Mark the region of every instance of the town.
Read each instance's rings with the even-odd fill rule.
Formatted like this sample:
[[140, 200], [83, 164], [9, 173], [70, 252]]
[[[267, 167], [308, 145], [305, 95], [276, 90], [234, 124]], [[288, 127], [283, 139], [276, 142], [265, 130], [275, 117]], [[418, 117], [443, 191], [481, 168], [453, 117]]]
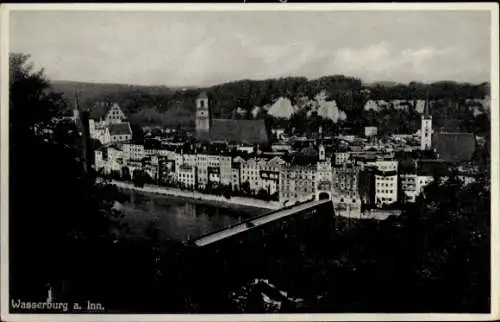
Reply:
[[2, 321], [20, 320], [61, 313], [84, 315], [172, 317], [186, 314], [186, 320], [209, 314], [250, 315], [258, 320], [280, 320], [281, 314], [328, 320], [330, 314], [342, 314], [341, 319], [362, 317], [414, 319], [403, 314], [449, 314], [496, 317], [492, 269], [497, 219], [494, 195], [498, 195], [497, 140], [498, 101], [496, 97], [498, 58], [494, 56], [498, 30], [498, 7], [484, 4], [458, 8], [396, 5], [402, 10], [361, 4], [358, 9], [316, 6], [241, 10], [212, 4], [162, 8], [98, 6], [41, 10], [6, 5], [0, 13], [7, 23], [8, 73], [2, 73], [2, 84], [9, 84], [2, 129], [2, 189], [2, 221], [8, 230], [1, 247], [8, 257], [2, 266], [7, 302], [2, 307]]
[[[311, 137], [288, 137], [281, 128], [271, 129], [273, 135], [276, 139], [271, 142], [263, 120], [216, 119], [211, 117], [210, 103], [206, 93], [202, 92], [196, 100], [196, 125], [194, 131], [181, 134], [180, 140], [175, 128], [142, 128], [146, 143], [138, 144], [134, 142], [130, 123], [121, 107], [115, 103], [98, 103], [89, 111], [89, 136], [102, 144], [94, 153], [93, 165], [99, 176], [117, 181], [133, 182], [135, 186], [154, 185], [168, 189], [178, 189], [222, 196], [228, 199], [235, 196], [270, 202], [275, 208], [314, 199], [330, 199], [339, 213], [348, 210], [350, 216], [366, 216], [368, 210], [382, 209], [397, 211], [403, 204], [415, 202], [425, 186], [436, 180], [443, 182], [453, 174], [465, 185], [474, 181], [474, 176], [478, 169], [471, 163], [478, 139], [471, 133], [445, 131], [434, 128], [430, 111], [431, 102], [422, 100], [411, 102], [421, 114], [421, 127], [414, 135], [394, 134], [382, 139], [377, 135], [377, 127], [365, 127], [363, 136], [348, 135], [324, 136], [321, 125]], [[389, 103], [369, 100], [365, 106], [365, 110]], [[75, 104], [74, 119], [80, 115], [79, 107]], [[400, 99], [390, 104], [402, 104]]]

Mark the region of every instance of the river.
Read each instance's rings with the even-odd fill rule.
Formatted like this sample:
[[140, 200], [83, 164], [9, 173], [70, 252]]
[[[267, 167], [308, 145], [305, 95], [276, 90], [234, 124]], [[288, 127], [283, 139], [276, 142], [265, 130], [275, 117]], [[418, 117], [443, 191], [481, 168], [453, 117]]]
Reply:
[[149, 229], [154, 227], [158, 233], [160, 240], [167, 240], [171, 239], [181, 241], [185, 241], [241, 221], [248, 218], [261, 214], [270, 210], [243, 206], [232, 206], [222, 207], [173, 197], [151, 194], [129, 190], [124, 190], [123, 193], [127, 194], [130, 198], [119, 206], [124, 215], [124, 222], [131, 228], [131, 233], [135, 236], [144, 236]]

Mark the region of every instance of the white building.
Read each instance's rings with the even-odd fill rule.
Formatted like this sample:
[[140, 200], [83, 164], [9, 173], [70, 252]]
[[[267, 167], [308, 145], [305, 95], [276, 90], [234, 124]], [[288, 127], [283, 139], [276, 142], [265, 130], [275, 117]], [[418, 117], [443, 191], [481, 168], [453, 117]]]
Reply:
[[145, 150], [143, 145], [133, 144], [123, 144], [122, 147], [124, 156], [126, 159], [139, 160], [140, 160], [146, 156]]
[[205, 189], [209, 182], [214, 183], [226, 185], [232, 185], [232, 177], [233, 173], [231, 168], [232, 160], [231, 156], [226, 155], [196, 154], [196, 161], [195, 165], [197, 169], [197, 180], [196, 184], [199, 189]]
[[377, 160], [375, 164], [377, 168], [378, 172], [375, 176], [375, 201], [378, 206], [381, 206], [385, 204], [391, 204], [398, 201], [398, 162], [394, 160]]
[[185, 164], [178, 166], [177, 169], [177, 174], [176, 172], [178, 183], [182, 186], [180, 187], [189, 188], [193, 188], [195, 187], [196, 175], [196, 168], [193, 166]]
[[364, 133], [365, 137], [369, 137], [376, 136], [378, 133], [378, 128], [375, 126], [369, 126], [364, 128]]
[[432, 146], [432, 117], [429, 113], [428, 108], [428, 102], [424, 113], [421, 117], [421, 125], [420, 134], [421, 146], [421, 150], [430, 150]]
[[98, 149], [94, 151], [95, 157], [95, 163], [94, 161], [96, 171], [103, 171], [104, 173], [107, 163], [107, 151], [104, 149]]
[[375, 163], [376, 166], [379, 171], [397, 171], [398, 169], [398, 161], [394, 160], [391, 160], [384, 159], [380, 160], [377, 160]]
[[208, 183], [208, 171], [209, 157], [211, 156], [204, 154], [198, 154], [197, 157], [197, 185], [198, 189], [204, 189], [207, 187]]
[[245, 161], [247, 162], [242, 163], [241, 172], [241, 180], [242, 184], [248, 181], [250, 190], [256, 193], [262, 188], [262, 182], [260, 178], [260, 173], [259, 162], [265, 162], [265, 160], [255, 158], [251, 158]]
[[397, 174], [392, 175], [382, 174], [375, 174], [375, 200], [377, 205], [380, 206], [386, 204], [391, 204], [397, 201], [398, 183], [398, 178]]
[[237, 146], [236, 148], [238, 151], [245, 152], [249, 153], [249, 154], [254, 152], [254, 148], [253, 146], [243, 145], [239, 145], [241, 146]]
[[221, 180], [221, 184], [226, 185], [231, 185], [232, 183], [232, 174], [233, 176], [232, 169], [232, 157], [229, 155], [220, 155], [219, 158], [219, 163]]
[[266, 190], [270, 196], [279, 191], [279, 179], [281, 168], [285, 162], [279, 157], [275, 157], [267, 161], [262, 159], [258, 164], [260, 173], [259, 178], [261, 182], [259, 184], [261, 188]]
[[334, 155], [335, 161], [335, 165], [342, 165], [348, 163], [349, 163], [351, 153], [349, 152], [335, 152]]
[[235, 157], [232, 161], [232, 190], [235, 191], [239, 191], [241, 187], [240, 188], [242, 181], [243, 183], [241, 176], [241, 170], [242, 166], [246, 161], [242, 158], [238, 156], [239, 157]]
[[[175, 165], [175, 177], [177, 178], [178, 182], [181, 182], [180, 176], [181, 174], [185, 174], [184, 178], [186, 178], [186, 174], [184, 172], [189, 170], [181, 170], [182, 167], [193, 169], [194, 170], [196, 174], [197, 162], [197, 155], [195, 154], [182, 153], [178, 153], [176, 154]], [[196, 176], [193, 176], [194, 179], [196, 179]], [[187, 179], [182, 179], [185, 180]]]
[[327, 159], [325, 149], [322, 144], [319, 148], [319, 160], [317, 164], [317, 171], [315, 184], [316, 188], [317, 198], [322, 199], [328, 197], [327, 199], [332, 199], [332, 190], [333, 170], [331, 160]]
[[119, 106], [119, 105], [115, 103], [111, 104], [107, 103], [98, 103], [90, 110], [89, 129], [90, 137], [98, 140], [103, 144], [131, 141], [132, 137], [132, 132], [129, 121], [127, 123], [125, 114]]

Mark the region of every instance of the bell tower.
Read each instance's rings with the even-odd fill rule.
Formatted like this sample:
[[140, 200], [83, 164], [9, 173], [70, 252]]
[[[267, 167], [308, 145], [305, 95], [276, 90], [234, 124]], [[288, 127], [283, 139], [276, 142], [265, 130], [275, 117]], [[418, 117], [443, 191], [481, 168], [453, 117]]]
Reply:
[[427, 96], [423, 115], [421, 117], [421, 150], [431, 150], [432, 144], [432, 116], [429, 111], [429, 101]]
[[325, 148], [323, 144], [320, 144], [319, 149], [319, 161], [325, 161], [326, 159], [326, 157]]
[[202, 132], [208, 133], [210, 129], [210, 117], [209, 102], [208, 97], [204, 91], [196, 98], [196, 132], [199, 133], [204, 133]]

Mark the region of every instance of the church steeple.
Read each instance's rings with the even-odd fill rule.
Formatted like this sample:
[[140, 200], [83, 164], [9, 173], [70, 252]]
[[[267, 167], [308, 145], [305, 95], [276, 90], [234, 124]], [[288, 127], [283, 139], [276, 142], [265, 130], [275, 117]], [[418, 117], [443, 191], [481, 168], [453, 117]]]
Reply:
[[426, 118], [432, 117], [430, 113], [430, 104], [429, 99], [428, 90], [426, 90], [426, 98], [425, 103], [423, 116]]
[[421, 131], [420, 135], [421, 143], [421, 150], [430, 150], [432, 146], [432, 116], [430, 113], [429, 108], [430, 104], [428, 96], [428, 91], [426, 91], [426, 99], [425, 103], [424, 112], [422, 115], [421, 120]]
[[78, 95], [75, 89], [74, 96], [73, 114], [73, 121], [76, 125], [79, 121], [80, 117], [80, 110], [79, 106]]

